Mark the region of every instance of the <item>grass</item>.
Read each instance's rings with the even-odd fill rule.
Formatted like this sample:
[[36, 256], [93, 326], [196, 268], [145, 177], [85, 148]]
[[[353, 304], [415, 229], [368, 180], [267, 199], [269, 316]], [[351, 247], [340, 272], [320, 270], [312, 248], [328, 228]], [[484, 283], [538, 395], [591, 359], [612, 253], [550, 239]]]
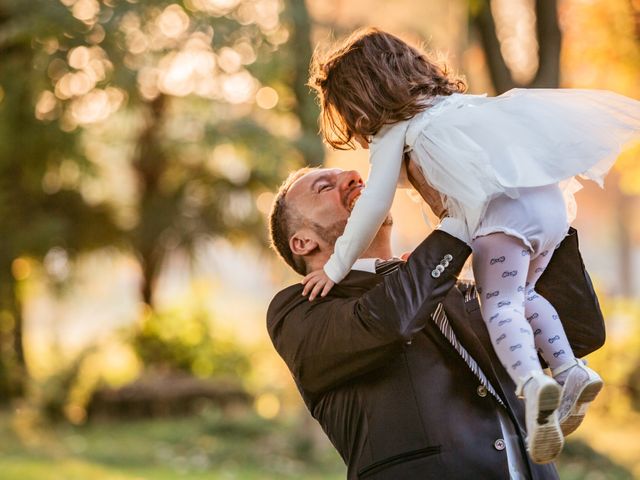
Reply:
[[330, 480], [344, 479], [346, 469], [335, 452], [326, 446], [311, 449], [308, 440], [293, 423], [285, 421], [269, 422], [252, 414], [230, 421], [213, 412], [199, 416], [186, 418], [112, 423], [98, 423], [81, 427], [62, 425], [50, 427], [27, 426], [6, 416], [0, 418], [0, 477], [4, 480], [166, 480], [172, 479], [213, 480], [283, 480], [287, 479]]
[[[250, 412], [231, 420], [213, 411], [198, 416], [179, 419], [100, 423], [77, 427], [62, 424], [51, 426], [40, 424], [24, 414], [0, 416], [0, 471], [2, 480], [162, 480], [179, 479], [202, 480], [336, 480], [345, 478], [346, 470], [341, 460], [328, 443], [313, 441], [307, 427], [294, 420], [267, 421]], [[559, 462], [560, 474], [563, 480], [632, 479], [630, 473], [594, 451], [581, 441], [574, 441], [567, 444]]]

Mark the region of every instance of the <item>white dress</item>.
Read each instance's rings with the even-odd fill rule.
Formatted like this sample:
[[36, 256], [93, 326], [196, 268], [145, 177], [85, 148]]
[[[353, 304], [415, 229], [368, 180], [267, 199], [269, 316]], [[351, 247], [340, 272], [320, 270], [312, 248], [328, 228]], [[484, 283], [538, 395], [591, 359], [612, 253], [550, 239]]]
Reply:
[[[403, 153], [409, 151], [420, 166], [428, 182], [441, 193], [450, 215], [464, 221], [468, 238], [473, 238], [481, 224], [490, 201], [500, 196], [518, 198], [523, 189], [559, 184], [565, 193], [565, 202], [572, 203], [576, 176], [592, 180], [602, 186], [604, 177], [625, 145], [640, 138], [640, 102], [608, 91], [561, 89], [515, 89], [497, 97], [460, 94], [436, 97], [429, 108], [409, 120], [385, 126], [374, 137], [370, 145], [370, 171], [366, 186], [351, 214], [344, 233], [336, 242], [334, 253], [324, 267], [325, 273], [335, 282], [341, 281], [356, 260], [371, 242], [390, 209], [398, 183], [403, 171]], [[487, 234], [487, 223], [482, 223], [483, 234]]]

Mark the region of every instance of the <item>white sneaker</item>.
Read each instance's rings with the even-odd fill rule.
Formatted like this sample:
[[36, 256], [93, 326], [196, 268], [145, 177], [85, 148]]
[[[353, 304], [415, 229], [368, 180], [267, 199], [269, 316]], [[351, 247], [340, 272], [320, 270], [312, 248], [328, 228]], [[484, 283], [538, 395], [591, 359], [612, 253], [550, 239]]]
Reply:
[[582, 360], [576, 359], [575, 363], [564, 366], [553, 372], [555, 377], [561, 373], [567, 372], [563, 385], [561, 400], [558, 409], [558, 416], [563, 435], [569, 435], [577, 429], [584, 419], [588, 407], [598, 394], [604, 385], [602, 378], [594, 371], [588, 367]]
[[548, 463], [554, 460], [560, 453], [564, 444], [564, 438], [558, 420], [556, 409], [560, 402], [562, 388], [555, 380], [541, 372], [532, 372], [529, 376], [524, 378], [519, 382], [516, 394], [525, 400], [525, 417], [527, 432], [527, 450], [533, 461], [540, 464]]

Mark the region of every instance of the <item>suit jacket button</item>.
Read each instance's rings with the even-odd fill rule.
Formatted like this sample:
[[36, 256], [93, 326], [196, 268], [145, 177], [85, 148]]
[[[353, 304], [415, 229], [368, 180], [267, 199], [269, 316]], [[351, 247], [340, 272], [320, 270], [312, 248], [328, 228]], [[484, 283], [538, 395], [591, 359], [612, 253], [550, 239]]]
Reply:
[[505, 449], [506, 447], [506, 445], [503, 439], [499, 438], [494, 443], [494, 448], [499, 451], [501, 451]]
[[438, 278], [441, 274], [441, 272], [437, 270], [434, 270], [431, 272], [431, 276], [434, 278]]
[[488, 392], [486, 387], [483, 385], [479, 385], [477, 388], [477, 395], [481, 397], [486, 397]]
[[445, 268], [447, 268], [449, 265], [449, 261], [445, 260], [442, 260], [439, 264]]
[[451, 254], [447, 254], [442, 258], [445, 260], [449, 262], [452, 260], [453, 260], [453, 256]]
[[443, 265], [437, 265], [435, 268], [435, 270], [438, 270], [439, 272], [443, 272], [445, 268]]

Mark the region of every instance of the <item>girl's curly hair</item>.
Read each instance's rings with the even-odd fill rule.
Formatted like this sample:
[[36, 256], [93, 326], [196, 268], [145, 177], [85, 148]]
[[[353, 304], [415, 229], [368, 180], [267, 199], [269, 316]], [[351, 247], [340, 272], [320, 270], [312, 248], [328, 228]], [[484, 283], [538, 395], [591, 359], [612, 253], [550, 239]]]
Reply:
[[321, 109], [319, 124], [321, 133], [327, 143], [338, 149], [352, 149], [355, 134], [367, 138], [377, 133], [382, 126], [409, 119], [429, 106], [428, 100], [437, 95], [449, 95], [467, 90], [463, 80], [450, 76], [446, 68], [437, 65], [423, 52], [411, 46], [394, 35], [370, 27], [359, 30], [325, 54], [316, 51], [311, 63], [309, 84], [317, 93]]

